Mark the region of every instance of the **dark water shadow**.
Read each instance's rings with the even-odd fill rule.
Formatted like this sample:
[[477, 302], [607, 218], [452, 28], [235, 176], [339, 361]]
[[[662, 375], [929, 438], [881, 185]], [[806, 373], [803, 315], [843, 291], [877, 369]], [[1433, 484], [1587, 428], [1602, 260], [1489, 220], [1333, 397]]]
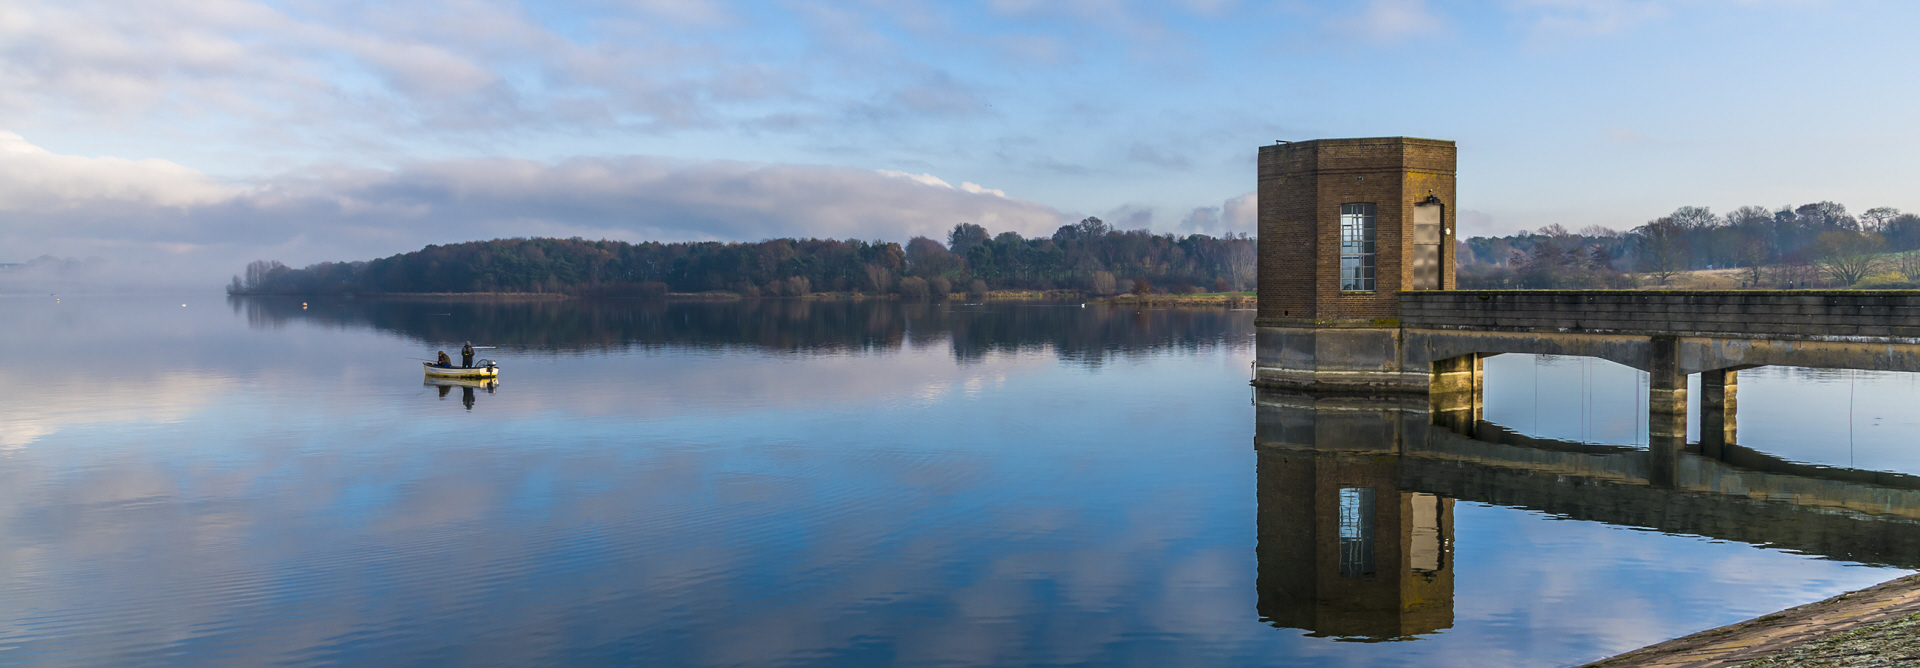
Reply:
[[434, 345], [465, 341], [530, 350], [560, 352], [633, 347], [669, 347], [677, 349], [750, 349], [769, 352], [823, 354], [896, 351], [907, 345], [926, 346], [947, 342], [958, 361], [976, 360], [990, 353], [1051, 351], [1066, 360], [1092, 365], [1117, 357], [1144, 357], [1164, 350], [1189, 351], [1252, 345], [1252, 313], [1215, 308], [1145, 309], [1076, 304], [909, 302], [890, 300], [769, 299], [722, 302], [677, 302], [574, 299], [564, 300], [493, 300], [337, 299], [322, 301], [275, 297], [230, 297], [231, 308], [254, 328], [271, 329], [294, 323], [341, 328], [372, 328]]

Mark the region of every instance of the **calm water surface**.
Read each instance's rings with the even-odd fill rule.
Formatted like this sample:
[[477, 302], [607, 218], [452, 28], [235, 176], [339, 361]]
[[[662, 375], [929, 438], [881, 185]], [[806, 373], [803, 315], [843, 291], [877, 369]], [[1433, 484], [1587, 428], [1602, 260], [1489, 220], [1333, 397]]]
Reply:
[[[1446, 431], [1404, 407], [1256, 393], [1248, 386], [1252, 313], [1028, 305], [492, 303], [258, 300], [33, 295], [0, 297], [0, 665], [1144, 665], [1405, 666], [1568, 665], [1872, 584], [1920, 567], [1907, 475], [1920, 472], [1914, 377], [1780, 368], [1741, 372], [1739, 453], [1681, 456], [1679, 482], [1647, 483], [1642, 375], [1605, 362], [1507, 355], [1489, 359], [1484, 424]], [[415, 360], [470, 338], [505, 369], [498, 388], [426, 386]]]

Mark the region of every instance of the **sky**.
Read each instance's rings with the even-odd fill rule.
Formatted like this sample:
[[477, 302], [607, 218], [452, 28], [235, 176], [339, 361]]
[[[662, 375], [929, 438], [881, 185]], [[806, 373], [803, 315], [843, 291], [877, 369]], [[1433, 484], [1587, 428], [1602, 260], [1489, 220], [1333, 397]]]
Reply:
[[17, 0], [0, 7], [0, 264], [39, 257], [96, 258], [119, 279], [218, 285], [252, 258], [300, 264], [387, 256], [428, 245], [507, 236], [574, 236], [628, 240], [749, 240], [785, 236], [881, 239], [939, 236], [960, 221], [1037, 236], [1090, 214], [1126, 229], [1207, 233], [1254, 232], [1255, 151], [1277, 140], [1405, 135], [1458, 141], [1461, 233], [1502, 235], [1550, 224], [1628, 229], [1685, 205], [1730, 209], [1835, 200], [1858, 212], [1878, 205], [1920, 211], [1909, 165], [1920, 152], [1915, 42], [1920, 3], [1864, 0], [1375, 0], [1344, 2], [1224, 0], [985, 0], [980, 2], [652, 0], [358, 2], [197, 0], [157, 3]]

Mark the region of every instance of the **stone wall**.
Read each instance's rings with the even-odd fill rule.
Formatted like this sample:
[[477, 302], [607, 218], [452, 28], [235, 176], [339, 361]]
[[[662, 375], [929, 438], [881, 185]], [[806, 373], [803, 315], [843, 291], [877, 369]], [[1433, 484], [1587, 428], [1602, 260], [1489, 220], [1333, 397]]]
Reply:
[[1560, 291], [1516, 290], [1508, 291], [1437, 291], [1407, 292], [1399, 294], [1399, 322], [1406, 328], [1486, 331], [1647, 334], [1785, 339], [1848, 340], [1870, 338], [1920, 342], [1920, 291], [1612, 291], [1590, 290]]

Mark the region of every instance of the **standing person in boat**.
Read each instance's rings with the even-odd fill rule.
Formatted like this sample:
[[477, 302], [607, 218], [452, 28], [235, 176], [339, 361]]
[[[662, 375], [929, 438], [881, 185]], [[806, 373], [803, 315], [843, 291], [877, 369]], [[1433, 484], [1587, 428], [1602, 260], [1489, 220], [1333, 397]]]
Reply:
[[462, 357], [462, 368], [471, 368], [474, 357], [474, 349], [471, 345], [470, 341], [464, 343], [461, 353]]
[[450, 357], [443, 351], [438, 351], [438, 357], [436, 362], [436, 366], [443, 367], [450, 367], [452, 366]]

